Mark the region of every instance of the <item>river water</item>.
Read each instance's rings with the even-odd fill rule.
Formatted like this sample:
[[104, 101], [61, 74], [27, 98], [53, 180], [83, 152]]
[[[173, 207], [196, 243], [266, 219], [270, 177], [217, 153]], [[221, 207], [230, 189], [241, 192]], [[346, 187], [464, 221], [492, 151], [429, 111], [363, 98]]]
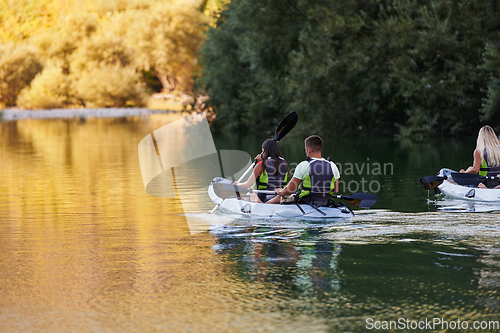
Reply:
[[[343, 193], [363, 190], [377, 194], [379, 200], [371, 210], [355, 210], [356, 216], [350, 220], [308, 221], [280, 219], [255, 220], [222, 213], [210, 214], [212, 207], [204, 189], [193, 192], [191, 201], [178, 197], [156, 197], [146, 194], [138, 154], [138, 143], [153, 131], [178, 119], [175, 114], [157, 114], [124, 118], [32, 119], [0, 122], [0, 332], [244, 332], [310, 332], [365, 331], [391, 327], [404, 331], [419, 325], [423, 328], [441, 330], [490, 325], [491, 332], [500, 319], [500, 221], [494, 208], [488, 213], [475, 213], [473, 205], [429, 195], [418, 182], [419, 177], [433, 175], [442, 167], [457, 169], [471, 165], [474, 139], [460, 141], [450, 140], [421, 143], [382, 138], [346, 139], [325, 136], [324, 156], [330, 156], [342, 169]], [[213, 133], [217, 150], [240, 149], [254, 155], [259, 152], [266, 133], [244, 136]], [[278, 144], [290, 165], [304, 159], [303, 137], [292, 132]], [[178, 184], [197, 182], [189, 173], [176, 174]]]

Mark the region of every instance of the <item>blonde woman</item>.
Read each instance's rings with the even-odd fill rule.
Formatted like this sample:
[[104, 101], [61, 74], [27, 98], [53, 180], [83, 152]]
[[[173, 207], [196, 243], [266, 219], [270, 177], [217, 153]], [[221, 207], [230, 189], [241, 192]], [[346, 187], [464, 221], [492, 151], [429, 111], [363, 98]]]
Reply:
[[[500, 142], [495, 132], [490, 126], [487, 125], [482, 127], [479, 131], [475, 150], [473, 154], [474, 160], [473, 165], [467, 168], [467, 170], [460, 170], [460, 172], [465, 173], [479, 174], [481, 176], [500, 176]], [[489, 187], [500, 188], [500, 185], [491, 183]], [[479, 183], [479, 187], [483, 188], [488, 186]]]

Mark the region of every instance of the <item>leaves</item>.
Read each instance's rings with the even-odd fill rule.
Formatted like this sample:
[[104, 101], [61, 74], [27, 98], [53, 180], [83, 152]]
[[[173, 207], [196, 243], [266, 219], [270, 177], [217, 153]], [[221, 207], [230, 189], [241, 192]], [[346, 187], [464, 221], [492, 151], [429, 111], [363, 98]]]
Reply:
[[[65, 2], [50, 0], [23, 0], [20, 4], [10, 1], [0, 3], [0, 21], [11, 25], [0, 27], [0, 37], [17, 41], [21, 40], [30, 45], [38, 60], [28, 51], [14, 60], [10, 54], [0, 55], [0, 66], [5, 63], [4, 69], [0, 69], [1, 88], [0, 103], [13, 106], [20, 91], [25, 89], [19, 100], [22, 107], [55, 107], [77, 105], [108, 106], [145, 105], [144, 97], [147, 91], [174, 90], [180, 93], [191, 93], [193, 88], [193, 76], [198, 67], [197, 54], [210, 19], [200, 11], [198, 0], [122, 0], [109, 2], [98, 0], [81, 1], [73, 0]], [[49, 72], [68, 84], [69, 90], [64, 93], [48, 93], [47, 89], [55, 84], [48, 78]], [[208, 15], [216, 15], [218, 6], [223, 6], [224, 0], [207, 0], [203, 6]], [[38, 77], [31, 88], [26, 87], [43, 67], [26, 68], [37, 60], [41, 67], [42, 62], [59, 71], [49, 70]], [[22, 17], [36, 28], [28, 31], [21, 21], [16, 23], [12, 15]], [[37, 18], [40, 14], [37, 5], [51, 18], [42, 22]], [[14, 63], [18, 68], [10, 68]], [[163, 87], [157, 87], [159, 81]]]
[[480, 111], [489, 73], [482, 68], [484, 47], [494, 34], [490, 18], [496, 15], [489, 2], [469, 1], [418, 1], [414, 0], [386, 1], [353, 1], [304, 0], [271, 2], [243, 0], [229, 4], [217, 24], [217, 28], [209, 30], [206, 42], [202, 49], [203, 77], [199, 82], [211, 96], [210, 104], [217, 114], [216, 125], [225, 128], [270, 128], [276, 116], [296, 111], [300, 114], [304, 132], [333, 132], [346, 135], [389, 134], [399, 133], [411, 137], [438, 134], [458, 134], [475, 132], [480, 123]]
[[140, 74], [131, 68], [122, 68], [118, 66], [104, 65], [99, 65], [88, 70], [82, 73], [82, 77], [77, 79], [74, 83], [74, 91], [78, 99], [82, 100], [86, 107], [109, 107], [144, 106], [146, 101], [147, 96], [143, 87], [138, 84], [140, 80]]
[[70, 104], [70, 83], [69, 78], [65, 75], [60, 67], [54, 66], [53, 65], [46, 68], [34, 78], [30, 85], [21, 91], [17, 99], [17, 105], [22, 108], [35, 109], [39, 109], [60, 108]]
[[22, 89], [29, 85], [29, 84], [37, 74], [41, 72], [43, 68], [43, 63], [39, 60], [40, 58], [38, 51], [34, 48], [26, 45], [22, 45], [16, 46], [12, 44], [11, 45], [5, 46], [0, 45], [0, 105], [11, 106], [15, 105], [16, 98]]

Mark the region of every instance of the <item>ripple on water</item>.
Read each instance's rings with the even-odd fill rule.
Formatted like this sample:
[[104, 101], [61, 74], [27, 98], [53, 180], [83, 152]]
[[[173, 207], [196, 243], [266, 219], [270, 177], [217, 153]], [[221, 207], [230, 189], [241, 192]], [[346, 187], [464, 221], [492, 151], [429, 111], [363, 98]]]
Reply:
[[451, 241], [483, 240], [488, 243], [497, 244], [500, 239], [500, 226], [498, 222], [498, 215], [489, 213], [463, 212], [458, 213], [446, 211], [415, 213], [403, 213], [384, 210], [358, 211], [355, 217], [347, 219], [336, 219], [324, 221], [275, 218], [259, 219], [251, 219], [240, 215], [218, 214], [191, 214], [203, 224], [202, 230], [209, 230], [214, 235], [223, 235], [242, 238], [258, 237], [258, 241], [280, 240], [284, 241], [298, 239], [304, 234], [311, 230], [320, 230], [319, 239], [324, 238], [344, 242], [378, 243], [383, 242], [410, 242], [419, 239], [410, 236], [416, 234], [425, 235], [426, 241], [435, 240], [436, 242]]

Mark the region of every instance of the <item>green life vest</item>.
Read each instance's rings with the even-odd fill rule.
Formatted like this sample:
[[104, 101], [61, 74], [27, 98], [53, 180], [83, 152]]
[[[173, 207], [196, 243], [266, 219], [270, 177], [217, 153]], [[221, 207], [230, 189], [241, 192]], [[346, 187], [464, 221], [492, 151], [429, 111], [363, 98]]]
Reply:
[[299, 195], [299, 200], [307, 196], [314, 197], [324, 197], [333, 196], [335, 189], [335, 176], [330, 162], [326, 160], [317, 160], [311, 159], [309, 162], [309, 172], [302, 182]]
[[487, 170], [488, 168], [486, 160], [483, 157], [481, 165], [480, 170], [478, 173], [480, 176], [487, 176]]
[[483, 153], [483, 159], [480, 167], [480, 171], [478, 172], [479, 176], [495, 176], [500, 173], [500, 166], [492, 167], [487, 164], [488, 155], [486, 149], [485, 149]]
[[[272, 190], [277, 188], [281, 188], [285, 187], [288, 182], [288, 173], [285, 173], [285, 174], [281, 181], [279, 179], [277, 182], [269, 180], [269, 176], [266, 169], [257, 178], [256, 182], [258, 191], [259, 190]], [[271, 175], [272, 178], [274, 178], [274, 175]]]
[[[257, 190], [273, 190], [285, 187], [288, 181], [288, 168], [284, 159], [280, 159], [280, 164], [276, 163], [273, 159], [269, 158], [267, 161], [266, 167], [262, 173], [258, 176], [256, 180], [256, 184]], [[278, 171], [276, 175], [276, 170]]]

